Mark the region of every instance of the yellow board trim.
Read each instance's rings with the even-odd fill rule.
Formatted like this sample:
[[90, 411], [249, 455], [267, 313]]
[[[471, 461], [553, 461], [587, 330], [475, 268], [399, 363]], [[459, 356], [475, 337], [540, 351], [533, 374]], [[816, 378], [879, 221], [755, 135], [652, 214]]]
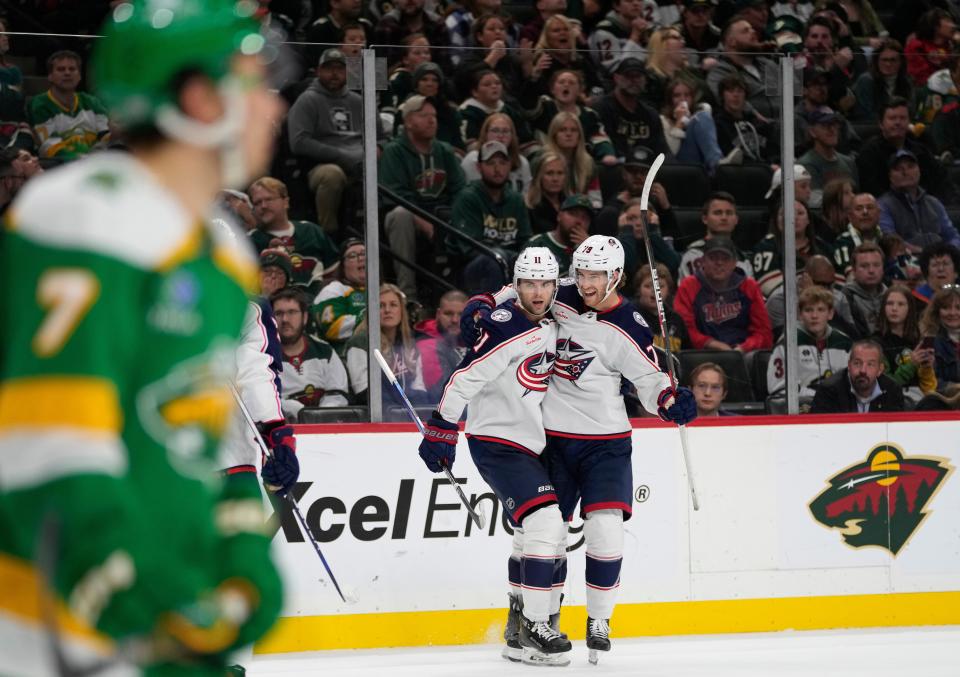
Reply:
[[[122, 414], [115, 384], [104, 378], [89, 376], [60, 376], [30, 377], [9, 380], [0, 385], [0, 431], [20, 427], [30, 427], [77, 428], [100, 432], [113, 433], [119, 432], [122, 424]], [[70, 406], [55, 406], [63, 402], [68, 402]]]
[[[866, 595], [775, 598], [633, 604], [618, 604], [612, 621], [615, 637], [627, 637], [761, 632], [772, 631], [960, 624], [960, 591], [947, 592], [901, 593]], [[489, 643], [501, 642], [506, 609], [483, 609], [359, 614], [281, 618], [270, 634], [256, 645], [254, 653], [263, 654], [327, 650]], [[585, 633], [586, 611], [584, 606], [563, 607], [560, 627], [573, 639], [582, 639]]]

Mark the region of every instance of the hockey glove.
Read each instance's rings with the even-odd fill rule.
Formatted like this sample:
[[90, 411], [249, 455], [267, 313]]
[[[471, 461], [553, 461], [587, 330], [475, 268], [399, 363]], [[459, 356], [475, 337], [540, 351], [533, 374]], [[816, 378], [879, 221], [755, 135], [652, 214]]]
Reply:
[[431, 472], [441, 472], [444, 467], [451, 469], [454, 462], [459, 432], [457, 424], [448, 422], [442, 419], [436, 411], [434, 416], [428, 421], [424, 435], [419, 447], [419, 454]]
[[658, 414], [662, 420], [674, 422], [679, 425], [685, 425], [697, 417], [697, 409], [695, 397], [691, 390], [685, 387], [669, 387], [662, 392], [658, 398]]
[[271, 452], [271, 457], [264, 459], [261, 474], [267, 489], [281, 496], [285, 496], [288, 491], [293, 487], [299, 476], [299, 464], [296, 454], [296, 440], [293, 434], [293, 427], [277, 421], [271, 429], [266, 423], [267, 432], [263, 435], [265, 441]]
[[461, 337], [464, 344], [469, 346], [473, 346], [479, 338], [479, 333], [477, 329], [478, 322], [484, 317], [488, 317], [495, 307], [495, 301], [492, 295], [488, 294], [479, 294], [469, 299], [461, 315], [460, 321]]

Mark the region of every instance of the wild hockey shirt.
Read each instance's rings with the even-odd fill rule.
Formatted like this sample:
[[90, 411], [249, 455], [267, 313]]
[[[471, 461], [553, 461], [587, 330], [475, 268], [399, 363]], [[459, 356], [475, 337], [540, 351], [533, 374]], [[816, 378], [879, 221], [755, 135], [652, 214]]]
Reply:
[[458, 421], [465, 407], [469, 406], [465, 432], [469, 436], [510, 446], [539, 455], [545, 445], [544, 425], [541, 415], [541, 405], [554, 364], [557, 328], [553, 321], [543, 320], [535, 324], [526, 317], [511, 299], [496, 308], [489, 316], [478, 323], [480, 337], [446, 384], [438, 410], [445, 421]]

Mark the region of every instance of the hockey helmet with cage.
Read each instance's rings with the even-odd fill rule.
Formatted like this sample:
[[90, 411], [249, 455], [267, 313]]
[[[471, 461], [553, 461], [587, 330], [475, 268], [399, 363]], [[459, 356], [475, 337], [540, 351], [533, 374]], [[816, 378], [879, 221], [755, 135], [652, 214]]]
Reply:
[[[519, 288], [518, 284], [520, 280], [552, 280], [556, 283], [559, 277], [559, 266], [552, 252], [547, 247], [527, 247], [520, 254], [515, 263], [513, 281], [514, 289], [518, 291], [517, 303], [523, 308], [519, 295]], [[555, 285], [553, 295], [546, 307], [544, 313], [551, 308], [556, 297], [557, 288]]]
[[570, 273], [576, 278], [576, 270], [602, 271], [607, 273], [608, 279], [604, 295], [600, 302], [604, 301], [617, 286], [623, 274], [625, 262], [625, 256], [623, 246], [616, 237], [602, 235], [592, 235], [582, 242], [573, 253]]

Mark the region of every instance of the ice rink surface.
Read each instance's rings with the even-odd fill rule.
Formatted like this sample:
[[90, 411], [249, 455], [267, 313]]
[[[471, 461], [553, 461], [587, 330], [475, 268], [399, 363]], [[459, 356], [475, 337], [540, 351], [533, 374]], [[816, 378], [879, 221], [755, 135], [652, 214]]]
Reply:
[[509, 663], [499, 656], [499, 645], [328, 652], [258, 656], [246, 673], [251, 677], [285, 677], [321, 675], [325, 677], [468, 677], [520, 675], [635, 677], [903, 677], [960, 677], [960, 626], [947, 627], [791, 632], [614, 640], [613, 652], [601, 655], [599, 666], [589, 666], [583, 641], [575, 641], [570, 666], [563, 668], [535, 667]]

